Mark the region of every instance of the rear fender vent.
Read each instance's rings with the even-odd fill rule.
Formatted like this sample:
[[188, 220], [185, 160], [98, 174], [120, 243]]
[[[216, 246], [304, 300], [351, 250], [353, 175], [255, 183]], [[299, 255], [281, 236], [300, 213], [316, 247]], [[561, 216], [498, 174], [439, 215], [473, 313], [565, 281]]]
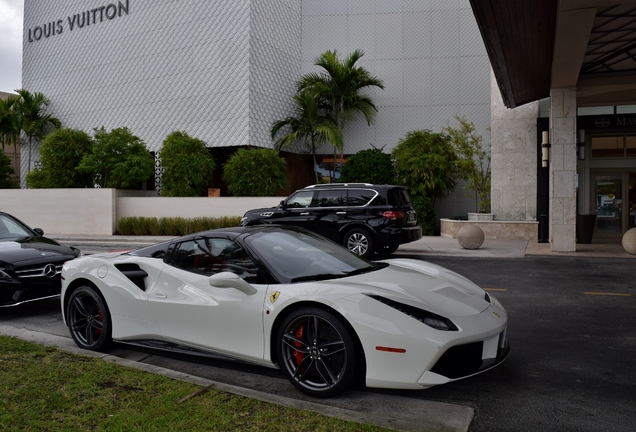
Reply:
[[128, 264], [116, 264], [115, 267], [125, 276], [129, 279], [137, 286], [142, 290], [145, 291], [146, 288], [144, 279], [148, 276], [147, 272], [139, 267], [137, 264]]

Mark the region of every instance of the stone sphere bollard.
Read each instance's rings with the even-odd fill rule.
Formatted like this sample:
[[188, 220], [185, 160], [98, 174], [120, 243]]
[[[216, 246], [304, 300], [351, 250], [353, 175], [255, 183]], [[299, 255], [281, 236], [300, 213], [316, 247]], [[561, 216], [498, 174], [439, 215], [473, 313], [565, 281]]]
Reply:
[[458, 232], [457, 239], [460, 245], [465, 249], [477, 249], [483, 244], [485, 237], [484, 233], [482, 229], [475, 225], [470, 224], [462, 227]]
[[622, 245], [626, 252], [633, 255], [636, 255], [636, 228], [632, 228], [626, 231], [622, 238]]

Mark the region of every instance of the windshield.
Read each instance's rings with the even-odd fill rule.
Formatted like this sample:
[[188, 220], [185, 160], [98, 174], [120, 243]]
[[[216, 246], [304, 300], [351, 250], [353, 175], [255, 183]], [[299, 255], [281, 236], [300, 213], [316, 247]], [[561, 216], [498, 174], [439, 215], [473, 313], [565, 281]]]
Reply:
[[27, 228], [14, 219], [4, 214], [0, 214], [0, 240], [14, 239], [33, 236], [32, 232]]
[[377, 265], [355, 255], [334, 243], [328, 240], [308, 232], [307, 233], [290, 230], [267, 230], [248, 236], [245, 240], [246, 244], [257, 254], [275, 277], [282, 283], [291, 283], [305, 281], [334, 279], [377, 269]]

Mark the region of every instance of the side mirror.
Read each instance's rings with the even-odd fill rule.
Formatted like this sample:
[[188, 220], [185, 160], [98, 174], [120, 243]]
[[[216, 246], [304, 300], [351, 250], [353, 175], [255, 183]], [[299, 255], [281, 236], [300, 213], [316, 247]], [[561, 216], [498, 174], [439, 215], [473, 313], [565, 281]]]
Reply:
[[209, 285], [218, 288], [233, 288], [243, 292], [249, 295], [255, 294], [258, 291], [246, 282], [236, 274], [232, 272], [225, 271], [213, 275], [209, 277]]
[[43, 236], [44, 234], [44, 233], [43, 229], [39, 228], [35, 228], [32, 230], [40, 236]]
[[286, 205], [284, 200], [280, 201], [279, 205], [279, 209], [284, 210], [286, 209]]

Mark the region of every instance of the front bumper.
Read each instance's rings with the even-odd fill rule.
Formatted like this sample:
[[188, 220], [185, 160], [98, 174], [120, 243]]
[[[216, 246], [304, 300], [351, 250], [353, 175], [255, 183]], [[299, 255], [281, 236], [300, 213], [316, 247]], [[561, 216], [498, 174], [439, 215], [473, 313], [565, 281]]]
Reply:
[[[446, 351], [436, 363], [430, 371], [425, 373], [418, 383], [429, 386], [431, 381], [441, 380], [443, 383], [469, 377], [484, 372], [501, 364], [507, 357], [510, 351], [510, 347], [506, 337], [506, 330], [500, 334], [489, 339], [462, 345], [453, 346]], [[438, 375], [439, 378], [433, 380], [433, 374]]]
[[27, 286], [23, 284], [0, 284], [0, 308], [16, 306], [28, 302], [50, 298], [59, 297], [61, 290], [61, 285], [59, 281], [57, 283], [45, 285], [31, 286]]

